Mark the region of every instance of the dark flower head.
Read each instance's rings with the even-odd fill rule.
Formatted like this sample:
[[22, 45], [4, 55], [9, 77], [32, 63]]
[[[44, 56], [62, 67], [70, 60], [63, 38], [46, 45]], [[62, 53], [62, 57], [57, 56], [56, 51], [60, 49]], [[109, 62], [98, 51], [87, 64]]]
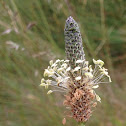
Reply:
[[65, 28], [64, 30], [67, 31], [74, 31], [74, 30], [78, 32], [80, 31], [77, 23], [71, 16], [69, 17], [68, 17], [66, 21]]

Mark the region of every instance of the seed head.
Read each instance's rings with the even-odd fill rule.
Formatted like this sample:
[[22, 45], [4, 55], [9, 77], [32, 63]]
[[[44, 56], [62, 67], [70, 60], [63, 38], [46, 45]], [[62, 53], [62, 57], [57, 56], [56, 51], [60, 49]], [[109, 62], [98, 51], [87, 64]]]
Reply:
[[[108, 70], [103, 67], [104, 63], [102, 60], [94, 60], [93, 58], [93, 63], [95, 64], [94, 69], [90, 64], [89, 66], [89, 62], [85, 60], [85, 56], [82, 45], [82, 41], [80, 31], [78, 25], [74, 19], [70, 16], [66, 21], [64, 33], [65, 35], [65, 46], [67, 58], [67, 60], [61, 60], [59, 59], [54, 62], [51, 59], [50, 63], [50, 67], [49, 65], [47, 69], [45, 69], [44, 76], [46, 76], [53, 79], [50, 79], [46, 80], [42, 77], [41, 82], [40, 86], [42, 86], [46, 88], [46, 90], [49, 86], [53, 86], [57, 89], [53, 90], [49, 90], [46, 94], [50, 94], [56, 91], [63, 92], [65, 93], [65, 97], [64, 104], [68, 109], [69, 106], [70, 110], [70, 116], [74, 118], [77, 122], [87, 122], [92, 114], [92, 109], [97, 106], [97, 102], [101, 102], [101, 98], [96, 94], [95, 89], [97, 89], [101, 83], [107, 83], [111, 82], [111, 78], [108, 74]], [[62, 123], [66, 122], [65, 118]]]

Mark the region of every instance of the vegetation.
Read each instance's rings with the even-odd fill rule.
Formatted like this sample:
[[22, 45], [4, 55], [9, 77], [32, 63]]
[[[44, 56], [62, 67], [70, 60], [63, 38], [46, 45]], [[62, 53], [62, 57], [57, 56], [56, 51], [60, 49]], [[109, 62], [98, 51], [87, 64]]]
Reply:
[[[124, 0], [92, 0], [82, 0], [43, 0], [0, 0], [0, 76], [0, 126], [62, 126], [62, 120], [66, 114], [65, 112], [65, 108], [62, 104], [63, 94], [55, 94], [48, 96], [46, 95], [46, 91], [39, 87], [40, 81], [43, 75], [42, 74], [45, 68], [47, 68], [49, 60], [61, 59], [65, 57], [64, 29], [65, 21], [69, 15], [74, 17], [80, 26], [86, 58], [92, 62], [92, 56], [96, 59], [102, 59], [107, 64], [106, 68], [109, 68], [113, 83], [111, 84], [101, 86], [98, 91], [102, 99], [102, 103], [98, 105], [90, 120], [87, 124], [89, 126], [122, 126], [126, 125], [126, 120], [125, 122], [126, 115], [125, 113], [126, 109], [125, 105], [126, 101], [125, 97], [126, 93], [125, 91], [126, 87], [125, 83], [126, 81], [126, 69], [125, 65], [126, 59], [126, 22], [126, 1]], [[66, 126], [77, 125], [76, 121], [70, 118], [67, 118]]]

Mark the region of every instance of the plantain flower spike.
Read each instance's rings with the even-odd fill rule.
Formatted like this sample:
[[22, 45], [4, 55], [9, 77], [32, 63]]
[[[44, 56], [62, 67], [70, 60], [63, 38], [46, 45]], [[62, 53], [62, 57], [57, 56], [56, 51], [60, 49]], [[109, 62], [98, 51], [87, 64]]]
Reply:
[[76, 21], [70, 16], [66, 21], [64, 32], [65, 38], [65, 48], [67, 59], [65, 60], [61, 60], [59, 59], [55, 61], [55, 62], [51, 60], [49, 65], [47, 69], [45, 69], [44, 76], [46, 76], [53, 79], [47, 80], [43, 78], [42, 78], [40, 86], [44, 86], [47, 90], [49, 86], [53, 86], [56, 90], [49, 90], [46, 94], [50, 94], [57, 91], [65, 93], [65, 97], [64, 104], [66, 108], [70, 108], [69, 112], [71, 112], [69, 116], [73, 118], [78, 122], [83, 123], [87, 122], [92, 114], [94, 106], [95, 108], [97, 104], [97, 102], [101, 102], [101, 98], [97, 95], [95, 91], [99, 86], [99, 84], [103, 83], [107, 83], [111, 82], [111, 78], [108, 74], [108, 70], [103, 67], [104, 63], [102, 60], [97, 60], [93, 59], [94, 67], [94, 69], [90, 64], [89, 66], [89, 62], [85, 60], [85, 56], [83, 48], [81, 35], [80, 32], [79, 27]]
[[77, 62], [81, 61], [80, 62], [86, 61], [85, 60], [85, 56], [83, 48], [81, 35], [79, 27], [76, 21], [70, 16], [66, 21], [64, 33], [65, 37], [65, 47], [67, 58], [70, 62], [69, 63], [72, 68], [76, 67]]

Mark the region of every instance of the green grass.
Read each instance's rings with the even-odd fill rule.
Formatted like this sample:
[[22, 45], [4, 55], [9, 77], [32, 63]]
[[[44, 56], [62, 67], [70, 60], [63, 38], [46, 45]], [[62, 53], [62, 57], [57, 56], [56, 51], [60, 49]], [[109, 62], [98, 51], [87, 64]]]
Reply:
[[[113, 82], [111, 85], [101, 85], [101, 88], [97, 92], [102, 98], [102, 103], [98, 105], [87, 125], [88, 126], [103, 126], [107, 125], [112, 126], [123, 126], [126, 124], [125, 120], [126, 116], [125, 113], [126, 109], [125, 106], [126, 102], [125, 97], [126, 93], [125, 92], [126, 70], [125, 66], [126, 58], [126, 22], [125, 10], [126, 0], [105, 0], [107, 1], [99, 0], [90, 0], [86, 1], [76, 0], [68, 1], [70, 0], [24, 0], [26, 1], [20, 0], [0, 0], [0, 14], [1, 12], [0, 21], [0, 126], [62, 126], [62, 120], [66, 114], [64, 113], [65, 109], [62, 105], [63, 97], [60, 93], [47, 96], [45, 90], [39, 87], [40, 81], [43, 75], [43, 71], [48, 65], [48, 61], [52, 59], [61, 58], [59, 59], [65, 58], [64, 39], [64, 27], [66, 18], [71, 14], [75, 19], [79, 23], [83, 39], [84, 49], [86, 54], [86, 58], [91, 61], [93, 57], [104, 60], [107, 68], [109, 69]], [[18, 51], [11, 47], [6, 41], [12, 41], [19, 45]], [[78, 124], [73, 120], [68, 117], [66, 126], [74, 125]], [[6, 29], [18, 29], [18, 34], [14, 30], [8, 34], [1, 35]], [[29, 23], [35, 24], [29, 30], [27, 27]]]

